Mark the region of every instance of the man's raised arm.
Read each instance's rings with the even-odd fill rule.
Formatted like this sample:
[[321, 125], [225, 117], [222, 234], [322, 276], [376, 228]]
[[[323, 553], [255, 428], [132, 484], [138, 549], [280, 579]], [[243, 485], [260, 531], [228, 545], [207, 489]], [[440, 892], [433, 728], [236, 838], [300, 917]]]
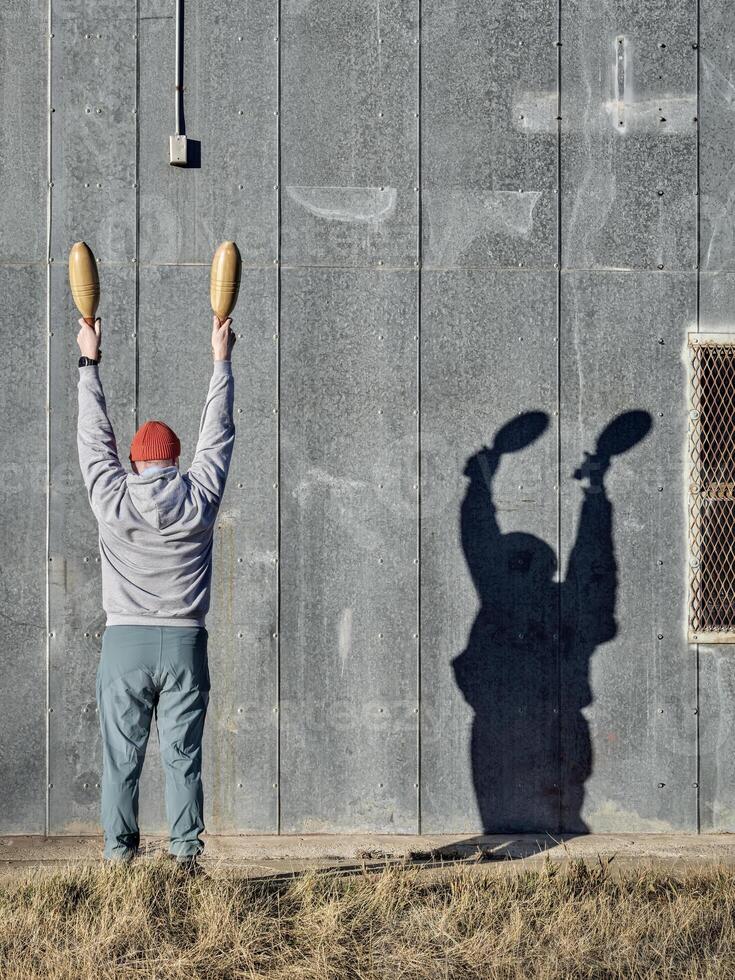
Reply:
[[199, 434], [195, 455], [188, 473], [189, 478], [215, 507], [219, 506], [224, 490], [234, 446], [235, 430], [233, 417], [234, 383], [230, 357], [236, 338], [230, 327], [232, 321], [229, 317], [221, 323], [215, 315], [213, 319], [212, 344], [214, 359], [213, 371], [200, 423]]
[[[126, 472], [119, 460], [114, 432], [107, 414], [105, 398], [97, 363], [79, 367], [77, 441], [80, 467], [92, 510], [98, 518], [104, 517], [117, 498], [125, 482]], [[81, 327], [77, 339], [82, 355], [93, 361], [99, 360], [101, 337], [101, 319], [97, 318], [93, 329], [81, 317], [79, 321]]]

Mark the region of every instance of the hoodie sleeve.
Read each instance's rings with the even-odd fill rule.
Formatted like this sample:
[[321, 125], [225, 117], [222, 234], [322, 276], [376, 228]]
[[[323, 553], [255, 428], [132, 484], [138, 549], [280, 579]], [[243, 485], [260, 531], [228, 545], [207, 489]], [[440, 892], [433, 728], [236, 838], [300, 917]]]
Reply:
[[234, 384], [231, 361], [215, 361], [207, 396], [201, 418], [197, 447], [188, 475], [213, 506], [218, 507], [223, 494], [234, 447], [235, 429], [233, 418]]
[[77, 440], [80, 468], [93, 512], [98, 519], [104, 519], [124, 488], [127, 474], [119, 460], [114, 432], [107, 414], [105, 398], [97, 364], [79, 368], [78, 396], [78, 419]]

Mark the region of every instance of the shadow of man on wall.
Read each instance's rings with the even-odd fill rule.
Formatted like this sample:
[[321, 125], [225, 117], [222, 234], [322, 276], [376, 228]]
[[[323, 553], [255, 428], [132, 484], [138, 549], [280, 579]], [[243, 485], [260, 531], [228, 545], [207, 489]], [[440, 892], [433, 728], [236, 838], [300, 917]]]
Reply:
[[461, 508], [461, 541], [480, 605], [465, 648], [452, 662], [455, 680], [474, 713], [470, 751], [475, 792], [484, 833], [584, 833], [589, 830], [582, 816], [585, 783], [593, 769], [593, 753], [588, 723], [582, 711], [594, 700], [589, 679], [590, 660], [597, 647], [616, 636], [617, 570], [613, 537], [613, 510], [604, 481], [614, 457], [634, 447], [649, 431], [652, 417], [645, 411], [629, 411], [617, 417], [601, 432], [593, 453], [587, 453], [573, 476], [582, 483], [583, 495], [576, 536], [562, 582], [556, 580], [558, 561], [554, 550], [544, 540], [525, 532], [500, 532], [493, 493], [495, 476], [503, 460], [532, 443], [548, 427], [548, 415], [530, 411], [510, 421], [497, 432], [492, 447], [484, 447], [469, 459], [464, 471], [469, 480]]

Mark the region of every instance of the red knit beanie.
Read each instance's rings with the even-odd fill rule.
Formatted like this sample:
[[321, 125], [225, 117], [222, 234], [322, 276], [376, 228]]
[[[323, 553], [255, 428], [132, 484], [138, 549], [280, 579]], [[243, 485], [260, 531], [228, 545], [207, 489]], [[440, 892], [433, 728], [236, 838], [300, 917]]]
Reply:
[[164, 423], [156, 420], [151, 420], [144, 423], [137, 431], [131, 443], [130, 462], [139, 461], [174, 459], [180, 456], [180, 442], [174, 431]]

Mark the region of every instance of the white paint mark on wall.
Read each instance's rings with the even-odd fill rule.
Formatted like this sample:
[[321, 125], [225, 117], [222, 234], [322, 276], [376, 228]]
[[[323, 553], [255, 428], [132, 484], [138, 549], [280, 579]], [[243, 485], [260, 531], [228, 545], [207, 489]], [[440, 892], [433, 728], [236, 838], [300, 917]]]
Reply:
[[704, 55], [701, 55], [700, 61], [703, 71], [703, 76], [704, 86], [710, 90], [710, 94], [716, 96], [720, 103], [732, 105], [735, 101], [735, 85], [732, 80], [725, 75], [711, 60]]
[[655, 132], [662, 136], [685, 131], [692, 131], [696, 109], [696, 94], [690, 92], [680, 93], [657, 93], [649, 96], [642, 93], [640, 98], [635, 88], [634, 44], [624, 35], [619, 35], [611, 39], [612, 55], [612, 88], [611, 97], [603, 103], [603, 109], [608, 119], [608, 125], [622, 135], [631, 130]]
[[352, 629], [353, 615], [351, 607], [346, 607], [341, 611], [338, 629], [338, 648], [341, 674], [343, 674], [348, 659], [352, 650]]
[[666, 94], [632, 102], [625, 101], [624, 118], [624, 126], [619, 126], [620, 112], [618, 100], [612, 99], [604, 102], [604, 109], [609, 118], [611, 125], [618, 131], [631, 129], [653, 131], [663, 136], [684, 131], [693, 131], [693, 121], [696, 110], [696, 96]]
[[[730, 189], [723, 200], [719, 200], [712, 195], [702, 195], [701, 210], [702, 218], [710, 225], [709, 240], [702, 264], [703, 270], [724, 269], [735, 253], [735, 189]], [[734, 168], [730, 168], [726, 177], [721, 182], [722, 187], [732, 186], [733, 173]]]
[[367, 484], [362, 481], [351, 480], [336, 476], [324, 470], [317, 468], [311, 468], [306, 479], [299, 482], [294, 491], [300, 506], [303, 506], [309, 494], [315, 492], [322, 496], [325, 488], [338, 497], [350, 498], [363, 493], [367, 488]]
[[358, 187], [290, 185], [286, 187], [286, 194], [297, 203], [316, 216], [330, 221], [380, 223], [392, 214], [396, 208], [397, 191], [395, 187]]
[[376, 33], [377, 45], [378, 67], [378, 72], [379, 78], [382, 77], [382, 43], [381, 30], [380, 7], [380, 0], [377, 0], [376, 5]]
[[521, 131], [555, 133], [557, 126], [557, 92], [553, 91], [528, 91], [515, 93], [512, 106], [514, 117], [515, 127]]
[[[735, 177], [735, 164], [728, 168], [727, 174], [722, 174], [711, 194], [703, 194], [700, 199], [704, 239], [709, 238], [702, 264], [703, 269], [717, 269], [728, 268], [735, 253], [735, 190], [733, 184]], [[712, 107], [713, 116], [735, 112], [735, 84], [707, 57], [701, 56], [702, 75], [704, 96]], [[733, 125], [730, 120], [727, 125]]]
[[[728, 335], [728, 339], [735, 337], [735, 319], [724, 319], [720, 313], [713, 316], [708, 316], [705, 310], [700, 315], [699, 327], [699, 332], [708, 333], [714, 333]], [[693, 333], [698, 332], [698, 328], [696, 323], [688, 325], [687, 333], [691, 332]], [[684, 347], [684, 363], [688, 365], [688, 349], [686, 345]], [[712, 280], [713, 286], [716, 291], [719, 277], [714, 276]], [[731, 273], [725, 272], [723, 278], [728, 278]]]
[[625, 809], [615, 800], [603, 798], [597, 801], [595, 805], [585, 807], [582, 814], [583, 818], [595, 833], [676, 833], [677, 829], [670, 822], [663, 819], [645, 817], [632, 810]]
[[[629, 78], [625, 79], [625, 95], [618, 91], [616, 78], [616, 90], [614, 96], [600, 104], [608, 126], [623, 133], [632, 129], [655, 131], [662, 136], [692, 130], [694, 125], [693, 118], [696, 113], [696, 96], [666, 94], [636, 101], [631, 92]], [[556, 92], [527, 92], [518, 93], [513, 104], [515, 129], [538, 133], [552, 133], [556, 131]], [[581, 115], [570, 112], [564, 118], [564, 133], [594, 131], [594, 112]]]
[[625, 117], [625, 78], [627, 55], [629, 47], [625, 42], [625, 36], [621, 35], [616, 38], [616, 61], [615, 80], [617, 111], [617, 124], [619, 127], [624, 125]]
[[382, 546], [382, 539], [375, 517], [374, 509], [376, 502], [375, 487], [371, 484], [334, 475], [320, 468], [310, 468], [307, 475], [297, 485], [293, 492], [301, 508], [317, 506], [324, 510], [326, 520], [338, 522], [341, 527], [350, 527], [350, 537], [354, 548], [374, 553]]
[[533, 225], [533, 211], [541, 195], [541, 191], [475, 189], [471, 188], [451, 187], [426, 190], [424, 194], [429, 233], [429, 250], [431, 263], [449, 266], [456, 265], [472, 242], [484, 234], [493, 233], [515, 237], [529, 238]]
[[[607, 86], [609, 98], [602, 98], [604, 89], [597, 89], [600, 94], [599, 102], [593, 98], [591, 79], [600, 72], [598, 65], [587, 65], [587, 97], [581, 106], [572, 105], [564, 112], [563, 123], [565, 133], [580, 132], [590, 135], [601, 129], [613, 129], [622, 136], [632, 131], [648, 131], [663, 136], [684, 132], [692, 132], [696, 113], [696, 94], [692, 92], [680, 93], [665, 93], [639, 97], [635, 90], [634, 80], [633, 46], [625, 35], [615, 35], [610, 42], [611, 59], [607, 73], [607, 83], [598, 77], [597, 82]], [[552, 133], [556, 131], [557, 91], [530, 91], [516, 93], [513, 104], [514, 124], [516, 129], [537, 133]]]
[[[567, 261], [571, 264], [588, 264], [594, 261], [594, 249], [598, 234], [605, 226], [616, 200], [617, 190], [617, 178], [612, 166], [612, 157], [608, 155], [599, 161], [598, 166], [588, 165], [585, 169], [584, 175], [576, 188], [570, 214], [567, 236], [570, 243], [567, 253]], [[590, 213], [596, 217], [594, 221], [589, 220]]]

